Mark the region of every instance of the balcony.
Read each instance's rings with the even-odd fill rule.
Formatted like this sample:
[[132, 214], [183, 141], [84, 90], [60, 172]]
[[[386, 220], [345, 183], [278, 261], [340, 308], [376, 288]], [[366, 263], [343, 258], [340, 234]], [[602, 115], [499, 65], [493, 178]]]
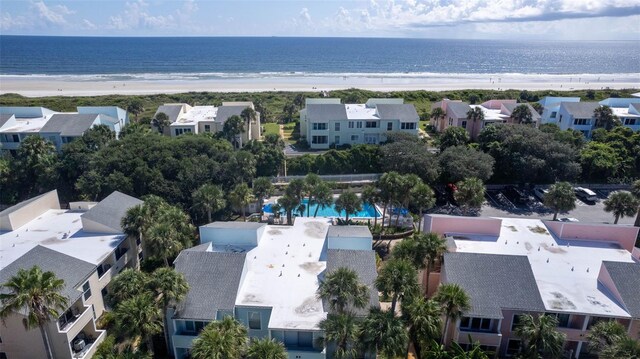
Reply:
[[99, 278], [102, 278], [105, 273], [110, 270], [111, 266], [111, 264], [103, 264], [97, 267], [97, 271]]
[[457, 334], [453, 337], [458, 339], [455, 341], [460, 344], [470, 344], [478, 342], [482, 345], [499, 347], [501, 343], [502, 337], [502, 333], [493, 332], [471, 331], [457, 329]]
[[86, 324], [86, 320], [88, 316], [92, 316], [89, 312], [90, 306], [82, 306], [79, 301], [78, 301], [61, 316], [58, 320], [58, 324], [59, 332], [64, 333], [69, 333], [74, 326], [78, 323]]
[[[103, 341], [107, 334], [105, 330], [95, 332], [95, 334], [99, 334], [96, 338], [91, 335], [82, 335], [85, 333], [80, 333], [78, 337], [73, 340], [70, 344], [72, 351], [72, 358], [77, 359], [91, 358], [94, 354], [98, 347]], [[78, 345], [74, 348], [74, 340], [77, 345], [81, 340], [85, 344], [81, 345]]]
[[121, 257], [127, 253], [128, 249], [129, 248], [123, 247], [119, 247], [114, 251], [115, 255], [116, 261], [120, 260]]
[[566, 340], [569, 341], [582, 341], [586, 340], [586, 336], [587, 332], [580, 329], [571, 328], [563, 327], [557, 327], [557, 330], [562, 333], [566, 334]]

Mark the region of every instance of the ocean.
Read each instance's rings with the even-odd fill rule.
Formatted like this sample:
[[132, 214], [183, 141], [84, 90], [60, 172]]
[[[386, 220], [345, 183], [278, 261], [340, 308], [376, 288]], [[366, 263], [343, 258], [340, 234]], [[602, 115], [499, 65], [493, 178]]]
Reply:
[[158, 37], [147, 38], [89, 37], [0, 36], [0, 76], [77, 78], [87, 80], [174, 80], [279, 78], [315, 76], [341, 76], [409, 78], [453, 74], [521, 74], [525, 76], [554, 75], [585, 75], [640, 74], [640, 41], [492, 41], [459, 40], [362, 38], [203, 37], [180, 38]]

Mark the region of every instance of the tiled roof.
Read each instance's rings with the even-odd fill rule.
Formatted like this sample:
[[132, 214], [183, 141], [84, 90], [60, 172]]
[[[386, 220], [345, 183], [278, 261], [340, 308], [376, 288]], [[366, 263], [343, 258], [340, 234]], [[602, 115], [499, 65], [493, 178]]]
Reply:
[[158, 115], [159, 113], [163, 113], [166, 114], [168, 118], [170, 123], [172, 123], [176, 121], [182, 109], [183, 105], [179, 104], [175, 105], [165, 105], [159, 106], [155, 114], [154, 113], [154, 117]]
[[467, 112], [472, 109], [471, 108], [468, 103], [460, 102], [448, 102], [447, 105], [447, 111], [451, 111], [456, 117], [457, 118], [466, 118], [467, 116]]
[[367, 226], [362, 226], [350, 225], [348, 226], [330, 226], [328, 230], [328, 237], [357, 237], [372, 238], [372, 235]]
[[40, 131], [42, 133], [58, 133], [62, 136], [81, 136], [84, 132], [90, 128], [98, 116], [97, 114], [55, 114], [45, 124]]
[[377, 277], [375, 253], [373, 250], [355, 250], [333, 249], [327, 249], [327, 264], [326, 273], [329, 273], [339, 268], [344, 267], [354, 270], [358, 275], [360, 282], [366, 285], [370, 290], [370, 297], [369, 304], [366, 308], [357, 310], [356, 314], [365, 316], [370, 306], [379, 306], [378, 292], [375, 286], [375, 281]]
[[216, 221], [203, 226], [203, 227], [216, 228], [222, 228], [245, 229], [257, 229], [262, 227], [266, 225], [265, 223], [251, 222], [227, 221]]
[[240, 116], [243, 110], [244, 110], [249, 106], [220, 106], [217, 111], [216, 120], [216, 122], [219, 122], [224, 124], [230, 117], [235, 116]]
[[457, 283], [467, 292], [471, 299], [471, 310], [464, 315], [472, 317], [502, 318], [501, 309], [510, 309], [539, 312], [545, 312], [545, 307], [540, 294], [527, 256], [468, 253], [445, 253], [444, 258], [444, 271], [447, 283]]
[[341, 104], [309, 104], [306, 108], [307, 112], [307, 116], [310, 121], [321, 121], [338, 120], [342, 120], [347, 119], [347, 115], [345, 105]]
[[92, 208], [83, 214], [81, 217], [103, 225], [114, 230], [122, 231], [121, 222], [127, 211], [132, 207], [143, 203], [144, 202], [134, 197], [129, 196], [117, 191], [115, 191], [98, 203]]
[[615, 286], [619, 293], [624, 303], [622, 303], [632, 317], [636, 318], [640, 318], [640, 264], [638, 263], [603, 261], [603, 264], [607, 270], [613, 281]]
[[574, 116], [574, 118], [592, 118], [594, 114], [594, 110], [600, 106], [600, 104], [596, 102], [562, 102], [560, 107], [565, 109], [568, 113]]
[[378, 104], [376, 107], [379, 115], [381, 119], [399, 120], [402, 122], [417, 121], [419, 120], [419, 116], [414, 106], [410, 104]]

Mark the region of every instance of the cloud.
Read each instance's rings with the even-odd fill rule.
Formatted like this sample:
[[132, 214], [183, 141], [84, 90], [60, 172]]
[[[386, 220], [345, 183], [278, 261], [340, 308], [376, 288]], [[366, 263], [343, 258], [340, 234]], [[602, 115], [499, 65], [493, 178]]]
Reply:
[[309, 9], [305, 7], [306, 8], [302, 8], [299, 14], [298, 18], [302, 24], [310, 24], [312, 23], [311, 16], [309, 12]]
[[36, 13], [39, 18], [49, 24], [56, 25], [68, 25], [67, 19], [64, 17], [75, 13], [76, 12], [69, 10], [66, 6], [62, 5], [57, 5], [49, 7], [42, 1], [41, 1], [31, 3], [31, 7]]
[[82, 24], [83, 28], [87, 30], [96, 30], [97, 28], [97, 26], [93, 23], [87, 19], [83, 19]]
[[0, 30], [7, 31], [28, 28], [32, 23], [26, 19], [28, 18], [22, 16], [13, 17], [10, 13], [4, 12], [0, 16]]
[[[138, 1], [126, 2], [123, 13], [110, 17], [108, 27], [117, 30], [127, 30], [145, 28], [151, 29], [172, 28], [176, 28], [176, 22], [173, 15], [163, 16], [161, 15], [155, 16], [148, 13], [148, 3], [143, 0], [136, 0]], [[193, 10], [193, 5], [191, 5]]]

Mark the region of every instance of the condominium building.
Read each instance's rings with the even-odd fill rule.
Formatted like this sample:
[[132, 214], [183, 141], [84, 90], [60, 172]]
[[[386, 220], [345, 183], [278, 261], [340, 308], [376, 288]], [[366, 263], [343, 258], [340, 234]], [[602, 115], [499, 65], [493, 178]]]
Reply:
[[609, 106], [612, 110], [614, 114], [619, 120], [621, 125], [629, 128], [635, 132], [640, 131], [640, 98], [635, 97], [633, 98], [609, 98], [599, 102], [600, 105]]
[[[360, 281], [370, 288], [370, 301], [368, 306], [378, 306], [378, 295], [374, 285], [376, 276], [375, 255], [372, 249], [372, 236], [366, 226], [332, 226], [328, 219], [298, 217], [293, 226], [278, 226], [245, 222], [216, 222], [200, 227], [201, 245], [182, 251], [175, 261], [175, 269], [184, 274], [191, 288], [184, 301], [168, 311], [167, 317], [171, 351], [177, 359], [187, 358], [193, 341], [208, 322], [221, 319], [225, 316], [232, 316], [247, 327], [250, 338], [272, 338], [285, 344], [289, 358], [308, 359], [331, 358], [331, 352], [316, 341], [322, 334], [318, 326], [319, 322], [326, 318], [329, 307], [315, 295], [320, 281], [329, 272], [341, 267], [351, 268], [358, 274]], [[359, 310], [357, 314], [364, 315], [366, 311]]]
[[[112, 278], [125, 268], [137, 268], [142, 254], [142, 249], [136, 239], [124, 235], [119, 223], [129, 208], [143, 202], [116, 191], [100, 202], [73, 202], [69, 204], [70, 210], [61, 209], [57, 192], [54, 190], [0, 211], [0, 283], [5, 283], [21, 269], [27, 270], [37, 265], [43, 271], [51, 271], [60, 279], [65, 280], [61, 293], [68, 301], [67, 308], [61, 312], [59, 317], [49, 322], [45, 329], [50, 341], [54, 359], [78, 359], [91, 358], [97, 347], [106, 337], [106, 331], [96, 328], [96, 321], [105, 311], [105, 297], [108, 292], [108, 285]], [[45, 358], [46, 352], [39, 328], [26, 330], [23, 324], [25, 312], [17, 312], [10, 315], [0, 326], [0, 357], [14, 359]]]
[[81, 136], [89, 129], [97, 125], [105, 125], [118, 136], [120, 131], [129, 121], [126, 111], [118, 107], [110, 106], [106, 107], [78, 107], [76, 113], [66, 113], [58, 112], [42, 107], [0, 107], [0, 149], [14, 153], [28, 135], [38, 135], [52, 142], [59, 152], [62, 148], [63, 144], [68, 143]]
[[387, 140], [387, 134], [394, 132], [407, 133], [418, 136], [419, 118], [414, 106], [410, 104], [404, 104], [404, 99], [370, 99], [364, 104], [342, 104], [339, 98], [325, 98], [323, 99], [306, 99], [305, 108], [300, 111], [300, 133], [308, 142], [311, 149], [327, 149], [333, 146], [364, 144], [378, 144]]
[[[154, 117], [161, 113], [166, 114], [170, 122], [170, 126], [163, 129], [163, 134], [174, 137], [186, 133], [191, 133], [195, 134], [204, 133], [216, 133], [222, 131], [225, 123], [231, 116], [241, 116], [242, 112], [247, 108], [255, 109], [252, 102], [223, 102], [222, 106], [192, 106], [182, 103], [166, 104], [159, 107]], [[256, 112], [256, 120], [247, 122], [244, 125], [245, 130], [238, 138], [240, 145], [254, 139], [260, 139], [261, 133], [260, 113]]]
[[580, 97], [555, 97], [547, 96], [540, 100], [538, 103], [542, 106], [543, 110], [541, 116], [541, 123], [544, 124], [549, 123], [558, 124], [558, 114], [560, 107], [561, 103], [565, 102], [576, 103], [581, 101]]
[[[503, 123], [515, 123], [512, 114], [516, 107], [523, 104], [517, 102], [517, 100], [489, 100], [479, 105], [470, 105], [461, 101], [454, 101], [446, 99], [432, 104], [432, 109], [441, 108], [445, 114], [444, 118], [432, 119], [432, 123], [438, 132], [443, 132], [446, 128], [454, 126], [461, 127], [467, 130], [471, 138], [476, 138], [485, 127], [496, 124]], [[479, 108], [483, 111], [484, 119], [480, 122], [473, 122], [468, 119], [468, 112], [475, 108]], [[532, 118], [532, 124], [537, 127], [540, 122], [540, 116], [536, 110], [529, 104], [524, 104], [528, 108]]]
[[471, 296], [471, 309], [465, 312], [461, 318], [451, 325], [446, 335], [447, 341], [456, 341], [464, 347], [476, 341], [499, 357], [511, 357], [520, 351], [520, 338], [513, 332], [523, 314], [544, 314], [556, 316], [559, 322], [557, 330], [567, 335], [564, 349], [566, 357], [577, 358], [588, 356], [587, 335], [594, 324], [603, 321], [616, 321], [622, 324], [632, 338], [639, 339], [640, 331], [640, 249], [633, 247], [639, 228], [629, 226], [579, 223], [517, 218], [476, 218], [439, 215], [425, 215], [424, 229], [445, 236], [449, 250], [445, 255], [440, 273], [434, 273], [429, 282], [458, 283]]

